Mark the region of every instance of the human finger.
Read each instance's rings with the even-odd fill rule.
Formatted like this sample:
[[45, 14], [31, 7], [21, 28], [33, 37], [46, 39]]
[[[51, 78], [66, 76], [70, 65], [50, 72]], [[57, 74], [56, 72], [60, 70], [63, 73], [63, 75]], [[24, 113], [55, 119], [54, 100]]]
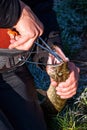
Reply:
[[30, 49], [34, 43], [34, 39], [31, 39], [29, 40], [23, 44], [16, 46], [15, 48], [19, 50], [25, 50], [26, 51]]
[[54, 46], [55, 50], [58, 54], [65, 62], [69, 61], [69, 57], [68, 59], [63, 52], [58, 46]]
[[76, 81], [77, 82], [73, 82], [70, 86], [66, 87], [62, 86], [64, 87], [56, 87], [56, 91], [59, 92], [66, 94], [69, 92], [71, 92], [75, 87], [75, 90], [77, 90], [78, 82]]
[[[77, 92], [73, 90], [73, 92], [72, 92], [67, 95], [60, 95], [61, 99], [68, 99], [73, 97], [76, 93]], [[59, 94], [58, 93], [58, 95], [59, 95]]]
[[75, 83], [78, 82], [79, 78], [79, 68], [75, 66], [75, 64], [70, 62], [69, 64], [70, 68], [68, 69], [70, 69], [70, 73], [68, 79], [64, 82], [59, 83], [59, 85], [57, 85], [61, 88], [65, 88], [68, 87], [75, 82]]

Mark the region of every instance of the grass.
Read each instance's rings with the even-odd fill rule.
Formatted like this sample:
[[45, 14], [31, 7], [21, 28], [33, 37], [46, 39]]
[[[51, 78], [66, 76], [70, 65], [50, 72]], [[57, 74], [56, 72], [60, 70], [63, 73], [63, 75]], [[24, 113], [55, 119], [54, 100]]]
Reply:
[[[57, 18], [61, 31], [61, 35], [64, 47], [64, 51], [66, 55], [70, 58], [78, 53], [79, 50], [82, 46], [84, 41], [83, 38], [86, 34], [87, 36], [87, 0], [55, 0], [54, 9], [55, 10], [57, 14]], [[49, 130], [87, 130], [87, 88], [85, 88], [83, 92], [80, 89], [80, 94], [72, 103], [72, 98], [71, 100], [71, 104], [70, 102], [68, 102], [63, 111], [62, 111], [55, 116], [53, 115], [51, 115], [49, 123]], [[82, 83], [81, 83], [82, 85], [84, 84]], [[87, 84], [84, 85], [87, 86]]]
[[75, 100], [73, 106], [70, 106], [68, 103], [66, 106], [63, 111], [62, 111], [55, 116], [51, 116], [51, 122], [50, 120], [49, 125], [51, 129], [52, 130], [87, 130], [87, 88], [85, 88], [81, 95], [76, 99], [76, 102]]
[[[87, 0], [55, 0], [54, 8], [55, 12], [56, 10], [57, 18], [61, 31], [61, 36], [64, 47], [64, 51], [68, 58], [69, 56], [70, 60], [73, 56], [74, 54], [75, 56], [82, 47], [84, 42], [84, 37], [87, 36]], [[81, 92], [80, 95], [73, 98], [68, 101], [66, 106], [65, 107], [61, 112], [56, 115], [50, 115], [49, 118], [48, 122], [49, 130], [87, 130], [87, 87], [82, 93], [82, 90], [79, 90]], [[48, 80], [48, 78], [47, 75], [43, 72], [34, 67], [30, 67], [32, 73], [34, 77], [36, 86], [46, 87], [45, 90], [46, 90], [49, 83], [48, 81], [46, 84], [46, 76]], [[83, 86], [87, 86], [87, 81], [85, 85], [83, 82], [83, 79], [80, 80], [80, 85]], [[35, 77], [35, 76], [37, 73], [37, 77]], [[40, 77], [38, 77], [39, 74]], [[42, 77], [42, 81], [41, 78], [41, 76]], [[81, 89], [81, 87], [79, 88]], [[41, 83], [40, 81], [41, 80]]]

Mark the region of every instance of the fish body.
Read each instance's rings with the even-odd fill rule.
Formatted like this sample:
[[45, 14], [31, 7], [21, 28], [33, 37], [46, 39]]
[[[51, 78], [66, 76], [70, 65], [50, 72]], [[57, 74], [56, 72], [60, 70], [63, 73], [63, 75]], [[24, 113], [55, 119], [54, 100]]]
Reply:
[[[56, 113], [61, 111], [65, 105], [65, 104], [67, 100], [65, 99], [61, 99], [59, 95], [55, 93], [57, 92], [56, 91], [55, 87], [54, 87], [50, 85], [47, 91], [47, 94], [45, 99], [43, 103], [43, 107], [45, 107], [49, 113]], [[53, 65], [52, 68], [53, 71], [50, 71], [49, 73], [50, 77], [54, 79], [55, 81], [59, 83], [62, 82], [66, 81], [67, 77], [68, 79], [69, 73], [68, 62], [66, 62], [62, 63], [62, 64], [57, 66]]]

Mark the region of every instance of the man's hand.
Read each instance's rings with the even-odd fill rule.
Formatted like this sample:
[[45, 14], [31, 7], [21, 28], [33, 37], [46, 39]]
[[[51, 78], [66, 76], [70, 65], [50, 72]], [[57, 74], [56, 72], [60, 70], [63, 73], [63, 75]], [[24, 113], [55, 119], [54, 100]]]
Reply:
[[11, 43], [9, 47], [9, 49], [11, 49], [15, 48], [21, 50], [29, 50], [33, 44], [34, 42], [37, 38], [37, 37], [42, 35], [43, 31], [43, 26], [42, 24], [32, 11], [29, 7], [22, 2], [20, 2], [21, 4], [22, 11], [21, 16], [17, 23], [13, 28], [14, 28], [18, 31], [19, 35], [14, 36], [14, 35], [8, 33], [10, 37], [10, 43]]
[[70, 98], [75, 95], [77, 90], [79, 77], [79, 68], [75, 66], [75, 64], [71, 62], [69, 62], [69, 66], [70, 72], [69, 78], [64, 82], [59, 83], [59, 84], [52, 79], [51, 80], [51, 85], [55, 87], [56, 87], [56, 94], [57, 92], [58, 96], [59, 94], [62, 99], [66, 99]]
[[[58, 47], [55, 48], [55, 49], [57, 53], [61, 56], [64, 61], [67, 62], [68, 61], [68, 65], [70, 72], [68, 79], [64, 82], [58, 83], [51, 78], [51, 85], [55, 87], [56, 91], [56, 92], [62, 99], [66, 99], [70, 98], [75, 95], [77, 90], [79, 77], [79, 71], [80, 71], [78, 67], [76, 67], [74, 63], [70, 62], [68, 60], [60, 48]], [[49, 64], [53, 64], [58, 63], [56, 59], [51, 55], [50, 54], [48, 61]], [[47, 73], [50, 74], [48, 73], [52, 71], [51, 67], [52, 68], [51, 66], [47, 65]]]

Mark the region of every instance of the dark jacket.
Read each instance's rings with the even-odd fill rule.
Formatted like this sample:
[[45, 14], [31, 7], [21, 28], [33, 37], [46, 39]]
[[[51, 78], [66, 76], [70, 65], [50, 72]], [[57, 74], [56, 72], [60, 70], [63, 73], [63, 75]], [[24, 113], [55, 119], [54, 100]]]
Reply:
[[[0, 0], [0, 28], [10, 28], [14, 26], [17, 22], [21, 14], [21, 9], [20, 5], [19, 0]], [[51, 9], [53, 1], [54, 0], [22, 0], [25, 4], [29, 5], [32, 10], [34, 11], [37, 16], [39, 16], [38, 14], [42, 13], [40, 14], [42, 15], [44, 11], [44, 8], [47, 13], [50, 7]]]
[[0, 0], [0, 28], [10, 28], [16, 24], [20, 16], [21, 12], [20, 3], [19, 5], [19, 0]]

